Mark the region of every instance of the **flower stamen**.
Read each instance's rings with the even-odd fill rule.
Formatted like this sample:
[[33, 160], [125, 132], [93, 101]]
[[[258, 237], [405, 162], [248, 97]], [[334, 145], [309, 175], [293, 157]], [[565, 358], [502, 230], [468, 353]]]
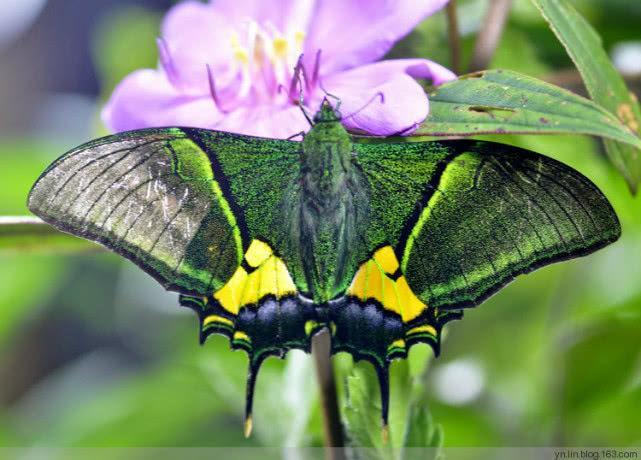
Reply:
[[206, 64], [210, 94], [216, 108], [224, 114], [229, 113], [229, 110], [223, 108], [220, 102], [217, 92], [214, 77], [209, 64]]
[[[302, 63], [298, 58], [302, 52], [306, 33], [299, 31], [282, 32], [272, 23], [260, 24], [250, 18], [244, 25], [244, 31], [240, 35], [235, 32], [230, 35], [230, 42], [234, 65], [232, 72], [239, 84], [235, 91], [237, 100], [249, 97], [255, 98], [257, 103], [267, 103], [284, 92], [287, 96], [283, 101], [288, 100], [295, 102], [298, 98], [298, 92], [297, 86], [300, 82], [301, 90], [309, 94], [314, 86], [310, 80]], [[286, 91], [280, 91], [282, 86]]]
[[311, 81], [310, 84], [312, 88], [314, 88], [318, 82], [320, 70], [321, 57], [321, 53], [322, 51], [320, 48], [316, 53], [315, 57], [314, 66], [312, 73]]
[[159, 37], [157, 40], [157, 45], [159, 54], [159, 58], [161, 66], [165, 72], [170, 83], [175, 86], [178, 82], [178, 73], [167, 44], [165, 40]]
[[289, 46], [288, 42], [284, 37], [280, 36], [273, 39], [272, 43], [274, 51], [274, 55], [282, 59], [286, 58]]
[[239, 62], [244, 65], [249, 65], [249, 54], [246, 48], [241, 46], [236, 33], [233, 33], [230, 39], [234, 58]]

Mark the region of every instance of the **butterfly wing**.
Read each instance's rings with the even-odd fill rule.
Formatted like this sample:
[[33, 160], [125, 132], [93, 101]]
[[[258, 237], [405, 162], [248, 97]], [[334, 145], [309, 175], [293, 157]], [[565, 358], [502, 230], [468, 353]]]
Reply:
[[246, 349], [250, 357], [248, 385], [248, 418], [251, 411], [251, 394], [260, 363], [270, 354], [281, 354], [294, 347], [309, 348], [309, 338], [305, 328], [306, 318], [314, 312], [297, 299], [297, 289], [283, 261], [265, 241], [282, 241], [285, 227], [279, 219], [285, 191], [298, 175], [300, 143], [281, 140], [272, 140], [198, 129], [165, 128], [134, 131], [107, 137], [85, 144], [65, 154], [50, 166], [35, 183], [29, 196], [29, 208], [44, 220], [63, 231], [95, 241], [133, 261], [167, 288], [181, 293], [181, 303], [199, 314], [202, 340], [212, 333], [222, 333], [230, 338], [233, 347]]
[[[229, 177], [223, 173], [219, 159], [223, 156], [228, 163], [237, 158], [249, 170], [262, 162], [256, 139], [222, 133], [209, 132], [209, 147], [202, 142], [201, 130], [170, 128], [134, 131], [103, 138], [78, 147], [58, 159], [39, 178], [29, 196], [29, 208], [36, 214], [59, 229], [100, 243], [133, 261], [168, 289], [199, 296], [207, 295], [223, 286], [241, 262], [250, 242], [245, 219], [229, 187]], [[266, 141], [276, 145], [283, 170], [291, 169], [297, 147], [292, 143], [284, 141]]]
[[[578, 172], [550, 158], [511, 146], [487, 142], [459, 140], [442, 142], [354, 144], [357, 161], [369, 185], [371, 222], [365, 231], [371, 247], [378, 248], [357, 273], [340, 308], [335, 309], [336, 334], [339, 345], [346, 349], [358, 342], [360, 350], [366, 350], [380, 375], [385, 420], [387, 368], [391, 359], [405, 356], [412, 343], [427, 342], [439, 353], [440, 329], [449, 320], [459, 318], [463, 308], [475, 306], [517, 276], [550, 263], [587, 254], [616, 240], [620, 234], [619, 222], [609, 202], [593, 183]], [[357, 316], [363, 324], [378, 322], [381, 333], [374, 333], [364, 326], [357, 330], [351, 323]]]
[[[550, 263], [587, 254], [616, 240], [621, 234], [617, 217], [607, 199], [591, 181], [572, 168], [545, 156], [507, 145], [476, 141], [447, 141], [409, 144], [356, 144], [358, 160], [368, 178], [372, 192], [371, 207], [379, 212], [381, 221], [391, 230], [389, 240], [399, 258], [400, 268], [417, 297], [432, 308], [454, 310], [477, 305], [518, 275]], [[375, 234], [374, 241], [380, 240], [381, 235]], [[394, 209], [385, 208], [390, 203]]]

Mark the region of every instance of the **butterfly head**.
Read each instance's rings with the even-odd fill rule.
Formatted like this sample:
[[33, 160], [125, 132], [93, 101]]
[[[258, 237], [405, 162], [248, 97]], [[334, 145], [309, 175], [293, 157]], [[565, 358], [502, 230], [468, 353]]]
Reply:
[[324, 98], [321, 104], [320, 110], [316, 113], [313, 119], [314, 123], [331, 122], [336, 122], [341, 120], [341, 115], [338, 109], [340, 105], [340, 100], [334, 108], [327, 98]]

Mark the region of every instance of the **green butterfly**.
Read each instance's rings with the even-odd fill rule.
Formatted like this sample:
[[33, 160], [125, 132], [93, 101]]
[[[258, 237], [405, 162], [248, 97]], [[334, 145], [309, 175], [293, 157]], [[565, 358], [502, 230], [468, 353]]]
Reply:
[[388, 373], [391, 360], [406, 357], [409, 348], [417, 342], [429, 343], [438, 355], [442, 328], [448, 321], [462, 317], [462, 309], [477, 305], [516, 276], [552, 262], [587, 254], [618, 239], [621, 225], [607, 199], [586, 177], [557, 161], [535, 153], [502, 144], [465, 140], [411, 143], [358, 143], [341, 126], [339, 113], [325, 100], [303, 142], [267, 139], [193, 128], [144, 129], [110, 136], [80, 146], [55, 161], [35, 183], [29, 197], [29, 209], [58, 229], [98, 242], [135, 262], [167, 289], [180, 292], [180, 303], [195, 310], [199, 317], [201, 342], [214, 332], [228, 336], [232, 347], [246, 350], [249, 357], [246, 410], [246, 431], [250, 431], [253, 390], [260, 364], [270, 355], [284, 356], [291, 348], [309, 351], [311, 336], [324, 327], [331, 331], [333, 353], [344, 351], [374, 364], [380, 382], [383, 426], [387, 425], [389, 392]]

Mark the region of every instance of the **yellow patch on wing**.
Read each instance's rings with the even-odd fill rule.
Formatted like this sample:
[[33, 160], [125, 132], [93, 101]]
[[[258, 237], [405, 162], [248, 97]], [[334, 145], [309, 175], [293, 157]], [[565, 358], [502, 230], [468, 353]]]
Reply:
[[427, 307], [413, 292], [409, 286], [405, 277], [406, 276], [402, 276], [396, 280], [396, 286], [399, 297], [403, 303], [403, 310], [401, 315], [404, 322], [407, 322], [419, 316]]
[[245, 255], [245, 260], [247, 261], [248, 265], [254, 268], [258, 267], [268, 259], [273, 253], [271, 247], [265, 243], [259, 240], [254, 239], [251, 243]]
[[247, 342], [251, 342], [251, 340], [249, 336], [245, 333], [241, 331], [235, 331], [233, 335], [233, 340], [243, 340]]
[[214, 323], [223, 324], [227, 326], [233, 327], [234, 325], [232, 321], [227, 318], [217, 315], [210, 315], [206, 317], [205, 317], [203, 321], [203, 326], [207, 326]]
[[399, 263], [393, 250], [390, 246], [386, 246], [376, 251], [373, 257], [376, 263], [383, 269], [386, 274], [394, 274], [399, 267]]
[[274, 254], [272, 248], [264, 242], [255, 239], [251, 243], [244, 256], [244, 260], [250, 269], [249, 273], [243, 266], [239, 266], [228, 282], [213, 295], [225, 310], [236, 315], [243, 306], [257, 303], [263, 298], [269, 295], [274, 295], [277, 299], [296, 293], [296, 287], [283, 261]]
[[404, 276], [393, 279], [400, 267], [398, 260], [391, 246], [386, 246], [377, 250], [371, 259], [361, 265], [347, 291], [348, 295], [354, 296], [365, 302], [370, 299], [377, 300], [386, 310], [394, 312], [400, 315], [405, 324], [418, 316], [428, 307], [413, 293]]
[[235, 315], [238, 313], [241, 302], [241, 296], [248, 277], [247, 272], [241, 267], [239, 267], [227, 283], [213, 295], [220, 303], [224, 309]]
[[434, 336], [437, 336], [437, 331], [433, 326], [429, 325], [421, 325], [423, 326], [418, 326], [408, 330], [406, 334], [408, 337], [415, 334], [423, 333], [427, 333]]
[[307, 337], [311, 336], [312, 332], [316, 329], [318, 328], [318, 324], [316, 321], [312, 320], [307, 320], [304, 326], [305, 332]]

